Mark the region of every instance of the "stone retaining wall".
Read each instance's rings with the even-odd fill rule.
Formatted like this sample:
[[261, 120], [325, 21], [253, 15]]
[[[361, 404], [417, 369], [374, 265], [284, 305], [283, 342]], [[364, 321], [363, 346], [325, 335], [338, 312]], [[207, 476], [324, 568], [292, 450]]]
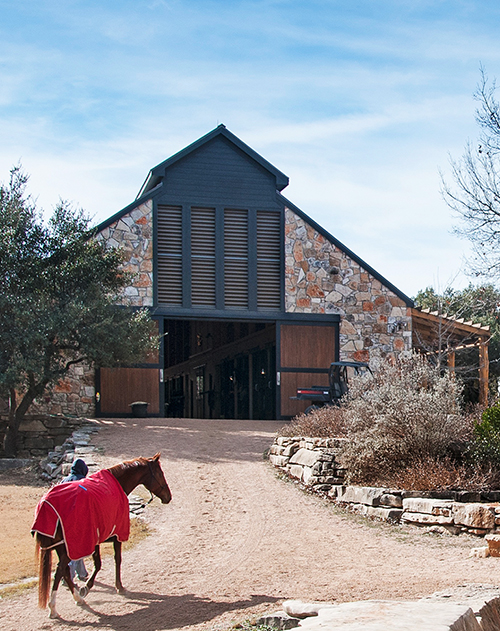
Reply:
[[[79, 417], [72, 417], [60, 415], [32, 415], [26, 417], [19, 427], [18, 450], [17, 454], [19, 458], [37, 458], [42, 457], [57, 446], [62, 445], [82, 424], [87, 423], [87, 419]], [[0, 445], [2, 444], [7, 425], [7, 418], [4, 416], [0, 416]]]
[[338, 504], [364, 516], [399, 523], [408, 523], [419, 526], [431, 527], [439, 531], [447, 531], [454, 534], [465, 532], [481, 536], [490, 533], [500, 533], [500, 491], [493, 491], [486, 493], [476, 493], [463, 491], [443, 492], [423, 492], [384, 488], [348, 486], [344, 484], [344, 470], [339, 463], [337, 458], [346, 439], [332, 438], [277, 437], [270, 449], [269, 459], [271, 463], [315, 491], [325, 494]]

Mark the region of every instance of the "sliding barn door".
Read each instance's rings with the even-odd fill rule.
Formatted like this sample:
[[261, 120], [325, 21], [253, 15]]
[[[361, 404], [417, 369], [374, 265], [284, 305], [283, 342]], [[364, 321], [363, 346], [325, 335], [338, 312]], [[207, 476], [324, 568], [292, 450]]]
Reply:
[[279, 370], [281, 415], [287, 417], [294, 416], [304, 411], [311, 402], [294, 400], [296, 393], [297, 387], [322, 386], [328, 385], [328, 372], [330, 364], [338, 359], [338, 323], [333, 323], [327, 325], [301, 324], [281, 324], [279, 328], [279, 349], [280, 365]]

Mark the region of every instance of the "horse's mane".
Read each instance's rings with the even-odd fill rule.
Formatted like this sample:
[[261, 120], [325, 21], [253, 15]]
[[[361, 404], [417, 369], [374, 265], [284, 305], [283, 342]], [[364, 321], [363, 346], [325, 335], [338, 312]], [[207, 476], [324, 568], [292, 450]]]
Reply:
[[143, 457], [139, 457], [132, 460], [126, 461], [108, 468], [107, 470], [111, 473], [116, 477], [118, 477], [122, 474], [131, 469], [136, 468], [143, 466], [147, 463], [147, 459]]

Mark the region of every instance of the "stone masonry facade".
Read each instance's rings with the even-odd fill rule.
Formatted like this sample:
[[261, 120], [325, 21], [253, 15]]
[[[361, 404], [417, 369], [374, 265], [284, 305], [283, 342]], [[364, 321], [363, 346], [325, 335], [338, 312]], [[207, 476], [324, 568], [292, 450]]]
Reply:
[[124, 291], [124, 302], [131, 306], [140, 307], [149, 307], [153, 305], [153, 242], [152, 213], [152, 201], [150, 200], [132, 210], [104, 229], [97, 235], [97, 239], [105, 242], [110, 249], [120, 247], [124, 253], [124, 270], [133, 275], [132, 283]]
[[53, 388], [51, 392], [47, 392], [34, 403], [29, 410], [29, 414], [40, 414], [63, 415], [86, 417], [92, 417], [95, 411], [95, 401], [94, 370], [84, 365], [73, 365], [67, 375]]
[[404, 301], [300, 217], [287, 207], [285, 213], [285, 303], [287, 312], [337, 314], [341, 315], [340, 334], [340, 360], [368, 361], [375, 369], [382, 358], [396, 356], [403, 352], [411, 350], [411, 311]]

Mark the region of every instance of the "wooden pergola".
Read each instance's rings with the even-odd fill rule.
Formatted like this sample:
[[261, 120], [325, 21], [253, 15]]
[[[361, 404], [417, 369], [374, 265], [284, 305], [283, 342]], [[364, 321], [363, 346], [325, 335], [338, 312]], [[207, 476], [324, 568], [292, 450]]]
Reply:
[[442, 355], [451, 371], [455, 369], [455, 354], [457, 350], [474, 347], [479, 347], [479, 403], [486, 406], [488, 402], [488, 390], [489, 370], [488, 347], [490, 336], [489, 327], [437, 312], [432, 312], [428, 309], [412, 308], [412, 345], [414, 349], [426, 354]]

